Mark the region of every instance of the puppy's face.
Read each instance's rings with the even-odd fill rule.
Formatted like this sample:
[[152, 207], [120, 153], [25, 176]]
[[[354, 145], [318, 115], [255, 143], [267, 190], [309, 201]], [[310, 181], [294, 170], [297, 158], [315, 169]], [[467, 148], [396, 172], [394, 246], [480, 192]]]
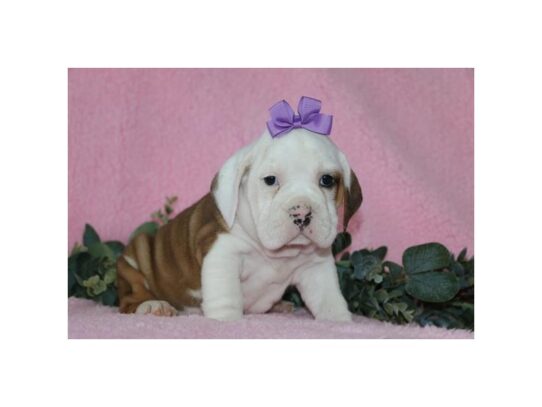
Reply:
[[241, 150], [226, 163], [220, 172], [213, 192], [219, 208], [230, 228], [236, 221], [252, 235], [268, 250], [274, 251], [286, 248], [298, 248], [313, 245], [320, 248], [330, 247], [336, 235], [338, 223], [338, 207], [345, 204], [345, 224], [361, 203], [361, 189], [344, 156], [336, 147], [329, 138], [303, 129], [296, 129], [284, 135], [273, 139], [267, 132], [257, 141]]
[[259, 239], [263, 246], [270, 250], [276, 250], [288, 245], [308, 245], [312, 243], [319, 247], [329, 247], [335, 238], [337, 227], [337, 209], [338, 187], [342, 181], [343, 170], [335, 147], [328, 138], [303, 130], [297, 130], [273, 140], [258, 152], [249, 169], [245, 186], [247, 191], [248, 201]]

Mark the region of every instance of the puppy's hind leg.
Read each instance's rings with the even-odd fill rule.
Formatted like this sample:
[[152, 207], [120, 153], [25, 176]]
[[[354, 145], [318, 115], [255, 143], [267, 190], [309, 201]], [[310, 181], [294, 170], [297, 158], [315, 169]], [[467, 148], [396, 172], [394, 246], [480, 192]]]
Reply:
[[159, 300], [151, 288], [152, 284], [146, 278], [152, 278], [153, 274], [150, 260], [152, 243], [150, 237], [142, 233], [134, 238], [117, 261], [117, 279], [119, 303], [119, 309], [121, 313], [153, 314], [159, 316], [173, 316], [177, 314], [177, 310], [171, 305], [167, 301]]
[[177, 310], [166, 301], [159, 300], [150, 292], [148, 284], [143, 274], [137, 268], [137, 264], [134, 259], [125, 255], [120, 257], [117, 263], [118, 277], [118, 290], [120, 302], [119, 307], [121, 313], [151, 314], [158, 316], [173, 316], [177, 315]]
[[117, 259], [117, 280], [119, 303], [119, 309], [121, 313], [134, 313], [141, 304], [147, 301], [156, 300], [155, 296], [149, 290], [147, 281], [142, 273], [137, 268], [137, 264], [133, 258], [129, 256], [123, 255]]

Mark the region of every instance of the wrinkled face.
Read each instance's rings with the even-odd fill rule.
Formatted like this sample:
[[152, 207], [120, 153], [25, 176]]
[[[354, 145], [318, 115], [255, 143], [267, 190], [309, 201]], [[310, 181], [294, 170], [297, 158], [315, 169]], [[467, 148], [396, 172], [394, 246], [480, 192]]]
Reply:
[[345, 224], [361, 203], [361, 192], [357, 180], [344, 156], [329, 138], [303, 129], [295, 129], [282, 136], [271, 138], [267, 132], [255, 142], [240, 150], [225, 163], [214, 182], [213, 192], [217, 205], [229, 228], [241, 227], [252, 239], [259, 241], [269, 252], [293, 248], [299, 249], [312, 247], [329, 248], [337, 233], [338, 219], [337, 212], [340, 205], [345, 204]]
[[268, 250], [275, 250], [288, 245], [306, 245], [313, 244], [322, 248], [330, 246], [335, 238], [337, 229], [337, 203], [338, 189], [343, 177], [343, 171], [336, 148], [328, 138], [305, 130], [297, 130], [271, 140], [256, 154], [242, 188], [246, 188], [246, 195], [259, 240]]

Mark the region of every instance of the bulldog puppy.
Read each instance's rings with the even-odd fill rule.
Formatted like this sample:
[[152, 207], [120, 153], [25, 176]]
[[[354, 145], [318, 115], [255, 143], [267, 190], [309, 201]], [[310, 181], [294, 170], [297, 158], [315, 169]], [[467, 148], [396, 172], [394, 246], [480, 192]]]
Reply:
[[170, 316], [187, 307], [200, 307], [205, 316], [220, 320], [237, 320], [245, 313], [265, 313], [278, 302], [289, 284], [297, 287], [306, 305], [316, 319], [350, 321], [351, 315], [340, 291], [334, 259], [330, 248], [337, 232], [339, 206], [344, 208], [343, 229], [362, 202], [361, 188], [345, 157], [328, 137], [302, 128], [295, 128], [280, 137], [271, 137], [268, 130], [258, 139], [229, 158], [212, 181], [211, 192], [160, 228], [154, 238], [143, 233], [134, 238], [118, 261], [118, 289], [121, 312]]

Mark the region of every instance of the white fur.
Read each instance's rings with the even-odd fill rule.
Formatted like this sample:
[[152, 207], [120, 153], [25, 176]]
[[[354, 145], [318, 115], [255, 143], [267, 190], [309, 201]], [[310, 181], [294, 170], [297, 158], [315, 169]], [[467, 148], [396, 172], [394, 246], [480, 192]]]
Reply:
[[188, 291], [189, 295], [193, 297], [195, 299], [201, 300], [202, 299], [202, 295], [201, 290], [195, 290], [189, 289]]
[[[202, 310], [207, 317], [223, 320], [241, 319], [243, 312], [256, 313], [266, 312], [279, 300], [288, 285], [296, 285], [309, 309], [317, 319], [346, 321], [351, 319], [346, 303], [340, 292], [336, 270], [330, 248], [336, 234], [338, 218], [334, 191], [319, 187], [320, 176], [340, 171], [348, 190], [350, 186], [350, 168], [344, 156], [328, 138], [302, 129], [296, 129], [285, 135], [274, 139], [266, 131], [260, 139], [239, 151], [225, 163], [219, 174], [218, 186], [213, 192], [218, 207], [230, 228], [229, 233], [221, 234], [205, 258], [202, 269]], [[291, 207], [310, 208], [312, 215], [311, 223], [301, 230], [291, 219]], [[278, 186], [267, 186], [262, 179], [271, 174], [278, 179]]]
[[137, 270], [139, 270], [138, 265], [136, 261], [136, 260], [129, 256], [125, 255], [123, 255], [124, 258], [129, 265], [133, 268]]
[[230, 228], [233, 224], [238, 201], [238, 194], [241, 178], [248, 164], [253, 145], [249, 145], [241, 149], [226, 161], [218, 175], [218, 185], [221, 187], [213, 191], [217, 205], [224, 219]]
[[152, 314], [162, 316], [173, 316], [177, 314], [177, 310], [166, 301], [153, 300], [149, 300], [142, 303], [138, 306], [136, 310], [136, 314]]

